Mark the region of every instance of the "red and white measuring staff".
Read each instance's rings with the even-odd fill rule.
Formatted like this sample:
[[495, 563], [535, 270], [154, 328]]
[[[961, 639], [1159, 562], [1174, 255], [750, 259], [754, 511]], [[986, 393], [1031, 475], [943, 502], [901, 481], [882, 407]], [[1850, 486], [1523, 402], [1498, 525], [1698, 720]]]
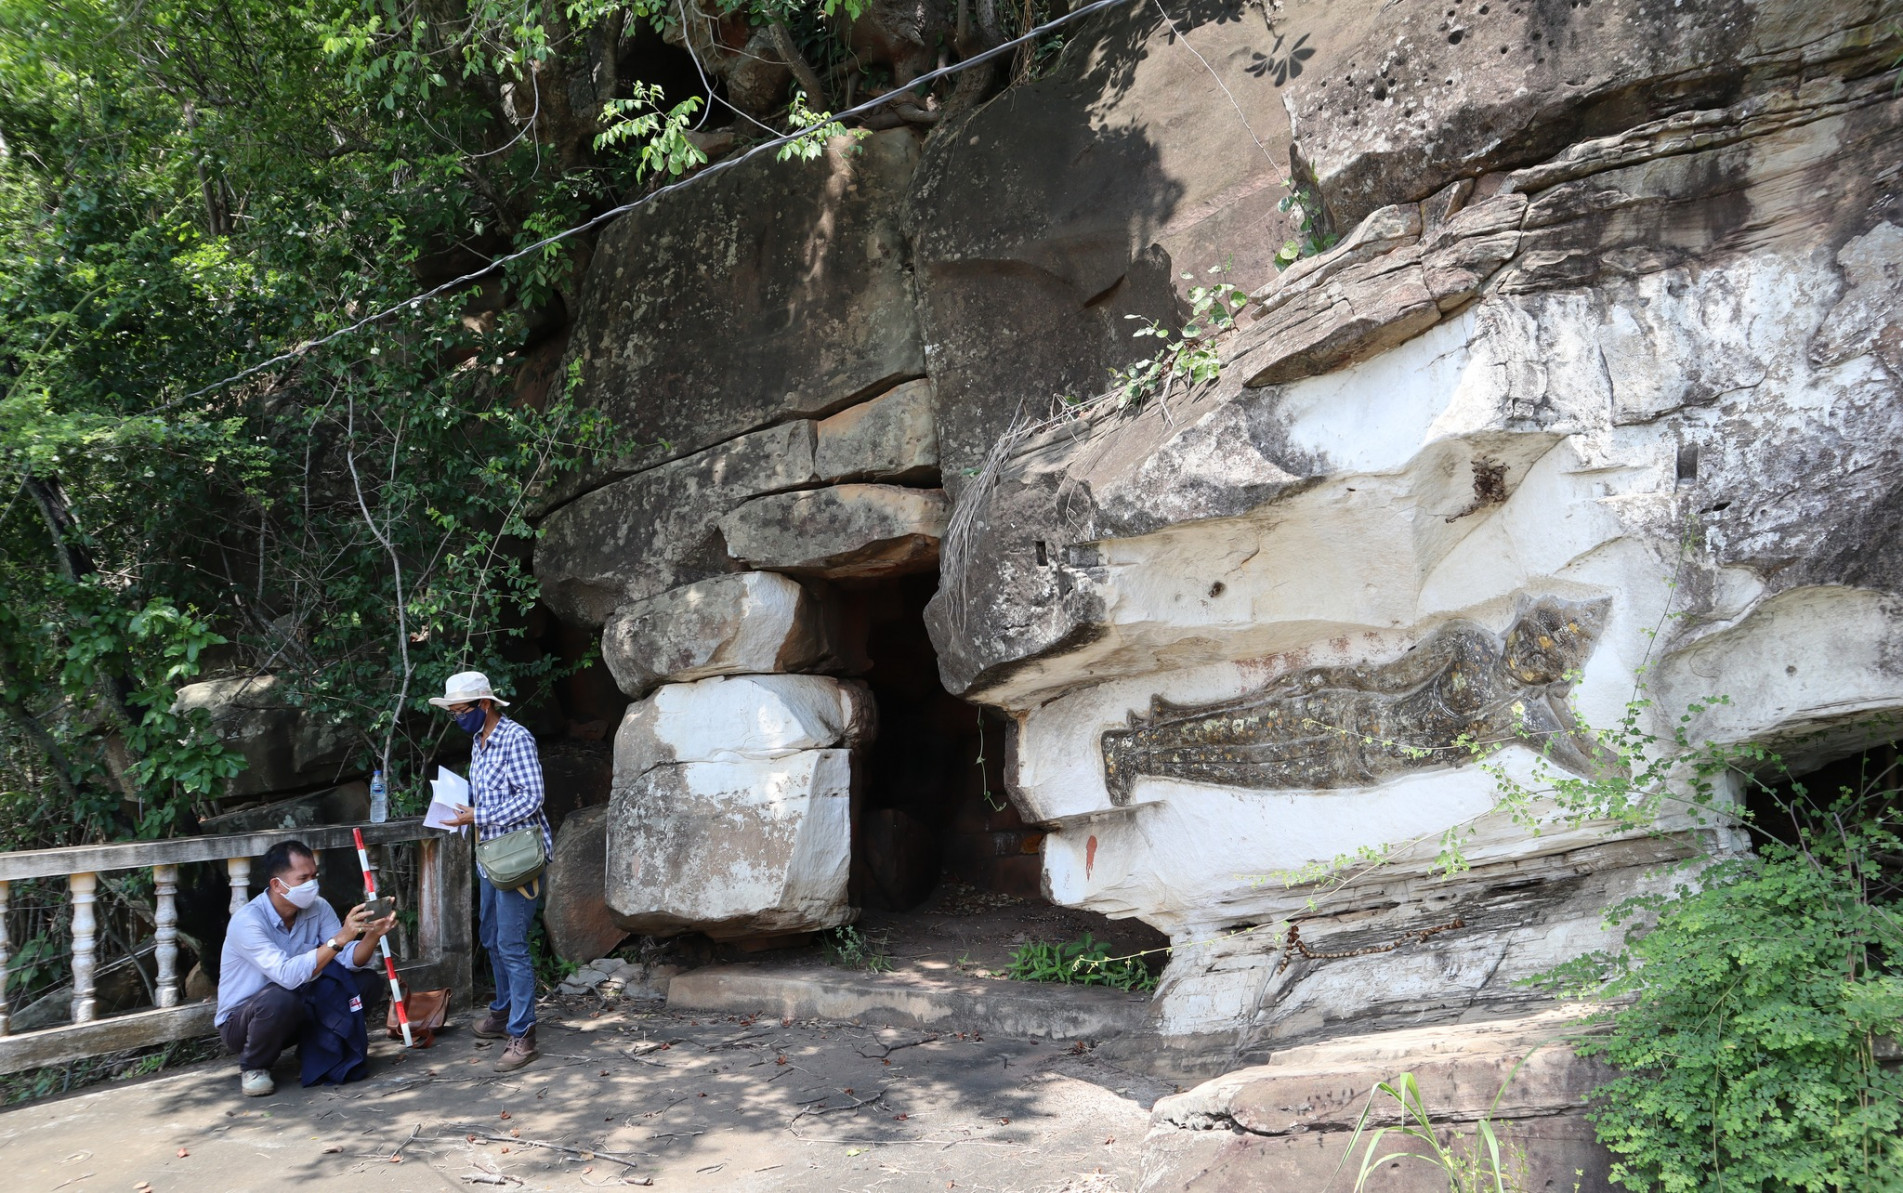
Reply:
[[[386, 935], [378, 939], [404, 1043], [406, 1048], [414, 1046], [405, 1002]], [[374, 873], [370, 865], [361, 830], [353, 827], [353, 835], [362, 871], [367, 900], [374, 900], [377, 896]]]

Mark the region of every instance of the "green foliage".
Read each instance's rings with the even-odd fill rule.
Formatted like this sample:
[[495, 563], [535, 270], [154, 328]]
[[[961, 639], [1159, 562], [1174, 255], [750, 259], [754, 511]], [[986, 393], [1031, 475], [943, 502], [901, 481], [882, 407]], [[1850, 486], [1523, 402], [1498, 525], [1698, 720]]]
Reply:
[[816, 159], [824, 153], [828, 141], [836, 137], [849, 136], [856, 152], [857, 142], [870, 134], [866, 129], [848, 129], [842, 124], [832, 119], [830, 113], [813, 111], [808, 105], [808, 99], [803, 91], [795, 90], [788, 110], [788, 121], [791, 126], [801, 131], [799, 136], [783, 145], [776, 152], [776, 160], [798, 159], [808, 161]]
[[[552, 86], [583, 65], [586, 22], [621, 18], [607, 6], [474, 5], [453, 28], [398, 4], [110, 4], [4, 0], [0, 6], [0, 523], [0, 829], [13, 845], [176, 831], [217, 796], [241, 762], [210, 739], [201, 718], [173, 714], [174, 689], [202, 675], [271, 671], [282, 695], [336, 723], [403, 780], [415, 780], [441, 726], [422, 712], [420, 687], [464, 666], [480, 667], [521, 696], [548, 675], [549, 662], [522, 639], [537, 589], [526, 564], [533, 496], [613, 438], [561, 396], [523, 400], [512, 384], [575, 265], [561, 245], [514, 264], [494, 287], [415, 307], [276, 373], [193, 399], [204, 384], [403, 299], [425, 282], [579, 221], [653, 173], [687, 169], [675, 106], [651, 130], [621, 129], [592, 161], [573, 157], [593, 135], [526, 120], [502, 89]], [[659, 98], [636, 81], [630, 99]]]
[[703, 104], [699, 97], [691, 97], [663, 111], [664, 96], [661, 87], [636, 83], [631, 97], [610, 100], [603, 107], [599, 120], [608, 127], [593, 140], [594, 148], [599, 151], [632, 140], [640, 142], [636, 179], [644, 179], [650, 174], [663, 174], [673, 179], [706, 162], [706, 155], [686, 137], [689, 120]]
[[1107, 986], [1126, 991], [1148, 992], [1155, 989], [1158, 981], [1139, 956], [1112, 956], [1108, 945], [1085, 934], [1080, 940], [1066, 942], [1029, 942], [1015, 950], [1008, 965], [1007, 976], [1015, 980]]
[[[1455, 1129], [1435, 1125], [1414, 1074], [1407, 1071], [1392, 1081], [1377, 1083], [1357, 1122], [1341, 1162], [1344, 1166], [1360, 1146], [1362, 1150], [1354, 1193], [1362, 1193], [1374, 1172], [1390, 1161], [1416, 1161], [1437, 1169], [1449, 1193], [1522, 1193], [1526, 1188], [1523, 1149], [1503, 1145], [1490, 1114], [1478, 1118], [1472, 1136], [1464, 1136]], [[1378, 1102], [1399, 1121], [1373, 1129], [1364, 1145], [1361, 1140], [1375, 1115]], [[1409, 1141], [1416, 1146], [1383, 1153], [1382, 1144], [1390, 1138]]]
[[581, 965], [563, 959], [556, 955], [549, 939], [541, 916], [537, 915], [531, 921], [529, 940], [531, 962], [539, 985], [544, 992], [551, 992], [570, 976], [579, 971]]
[[[1118, 406], [1134, 406], [1153, 395], [1163, 399], [1178, 383], [1186, 388], [1214, 380], [1220, 375], [1221, 366], [1215, 338], [1235, 327], [1235, 317], [1249, 301], [1232, 283], [1221, 282], [1208, 286], [1197, 285], [1190, 288], [1191, 318], [1178, 333], [1157, 322], [1132, 314], [1124, 317], [1144, 324], [1132, 334], [1136, 338], [1154, 337], [1161, 342], [1153, 355], [1112, 373], [1112, 392], [1119, 395]], [[1224, 273], [1226, 266], [1218, 265], [1207, 271], [1212, 274]], [[1195, 274], [1183, 273], [1183, 280], [1195, 281]]]
[[871, 937], [852, 925], [843, 925], [820, 933], [819, 940], [822, 952], [830, 964], [871, 973], [891, 971], [892, 963], [887, 951], [887, 941], [882, 937]]
[[1876, 1040], [1903, 1032], [1903, 920], [1899, 920], [1897, 871], [1903, 858], [1892, 791], [1876, 801], [1848, 791], [1815, 814], [1798, 808], [1796, 843], [1765, 840], [1755, 856], [1723, 857], [1672, 894], [1630, 899], [1610, 919], [1629, 928], [1622, 950], [1578, 959], [1547, 977], [1575, 994], [1631, 1003], [1595, 1016], [1607, 1033], [1582, 1039], [1578, 1051], [1610, 1061], [1622, 1075], [1601, 1089], [1592, 1120], [1618, 1159], [1612, 1175], [1629, 1189], [1685, 1193], [1738, 1189], [1817, 1192], [1903, 1190], [1903, 1074], [1877, 1063]]
[[1278, 202], [1278, 210], [1282, 212], [1298, 212], [1300, 217], [1296, 236], [1288, 239], [1273, 258], [1277, 270], [1284, 270], [1301, 258], [1319, 255], [1338, 242], [1339, 237], [1325, 230], [1320, 219], [1322, 208], [1319, 194], [1312, 185], [1290, 183], [1291, 193]]

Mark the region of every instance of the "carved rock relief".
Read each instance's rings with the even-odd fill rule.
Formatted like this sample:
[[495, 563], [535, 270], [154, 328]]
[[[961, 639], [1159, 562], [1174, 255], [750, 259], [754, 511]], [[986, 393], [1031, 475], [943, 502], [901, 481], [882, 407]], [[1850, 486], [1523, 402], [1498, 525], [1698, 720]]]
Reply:
[[1241, 698], [1203, 706], [1180, 706], [1154, 697], [1147, 718], [1129, 713], [1129, 726], [1103, 733], [1101, 747], [1106, 785], [1113, 805], [1128, 806], [1136, 779], [1143, 775], [1254, 790], [1331, 789], [1372, 785], [1401, 772], [1457, 765], [1475, 756], [1466, 744], [1520, 740], [1566, 769], [1589, 774], [1604, 760], [1599, 746], [1581, 731], [1567, 700], [1572, 674], [1588, 659], [1603, 629], [1610, 599], [1574, 603], [1547, 596], [1523, 606], [1503, 635], [1464, 619], [1442, 624], [1400, 658], [1383, 664], [1305, 669]]

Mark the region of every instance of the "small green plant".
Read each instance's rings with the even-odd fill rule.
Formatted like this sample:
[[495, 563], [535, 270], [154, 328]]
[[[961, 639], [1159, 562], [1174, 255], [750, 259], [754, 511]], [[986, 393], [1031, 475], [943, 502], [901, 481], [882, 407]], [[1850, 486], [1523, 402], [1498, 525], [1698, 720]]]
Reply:
[[887, 972], [893, 968], [891, 960], [886, 951], [886, 938], [870, 936], [852, 925], [843, 925], [820, 934], [819, 940], [823, 952], [830, 963], [845, 968], [855, 969], [870, 973]]
[[831, 113], [812, 110], [805, 92], [795, 89], [788, 111], [788, 122], [801, 133], [776, 151], [776, 159], [782, 161], [794, 158], [807, 161], [816, 159], [824, 152], [827, 142], [834, 137], [849, 136], [856, 150], [857, 142], [870, 135], [870, 130], [856, 128], [851, 130], [832, 118]]
[[[1490, 1116], [1500, 1096], [1497, 1092], [1487, 1114], [1479, 1118], [1470, 1137], [1434, 1124], [1414, 1073], [1407, 1072], [1392, 1081], [1377, 1083], [1359, 1118], [1341, 1163], [1345, 1165], [1354, 1155], [1380, 1103], [1388, 1101], [1401, 1121], [1373, 1129], [1361, 1151], [1361, 1160], [1354, 1190], [1362, 1193], [1373, 1173], [1390, 1160], [1414, 1160], [1440, 1170], [1449, 1193], [1520, 1193], [1526, 1188], [1524, 1151], [1516, 1147], [1504, 1148]], [[1380, 1151], [1387, 1138], [1410, 1141], [1415, 1146], [1384, 1152]]]
[[1139, 956], [1112, 956], [1108, 945], [1085, 933], [1081, 939], [1064, 943], [1030, 942], [1015, 950], [1008, 965], [1007, 976], [1015, 980], [1108, 986], [1127, 991], [1148, 992], [1155, 989], [1158, 981]]
[[[1192, 311], [1190, 321], [1177, 333], [1158, 322], [1133, 314], [1124, 317], [1145, 324], [1133, 333], [1134, 338], [1154, 337], [1161, 342], [1155, 353], [1120, 370], [1112, 370], [1112, 392], [1119, 395], [1118, 406], [1134, 406], [1153, 394], [1163, 398], [1178, 381], [1186, 387], [1217, 379], [1222, 367], [1215, 340], [1219, 334], [1235, 328], [1235, 317], [1247, 304], [1248, 298], [1229, 282], [1220, 282], [1207, 286], [1192, 286], [1189, 293]], [[1220, 275], [1227, 267], [1219, 264], [1207, 272]], [[1196, 275], [1184, 272], [1182, 279], [1193, 281]]]
[[1273, 259], [1278, 271], [1284, 270], [1300, 259], [1318, 255], [1338, 243], [1339, 237], [1329, 233], [1324, 229], [1318, 217], [1322, 209], [1319, 193], [1310, 185], [1290, 182], [1291, 193], [1278, 202], [1278, 210], [1285, 212], [1300, 212], [1300, 218], [1296, 236], [1287, 240]]
[[610, 99], [603, 107], [599, 119], [607, 128], [593, 139], [593, 148], [598, 152], [631, 140], [640, 143], [635, 168], [635, 179], [644, 180], [650, 173], [677, 177], [707, 161], [706, 155], [686, 137], [689, 121], [702, 104], [700, 97], [690, 97], [664, 110], [662, 88], [635, 81], [630, 97]]
[[555, 954], [541, 918], [537, 916], [531, 923], [529, 938], [532, 965], [539, 984], [546, 989], [552, 989], [580, 969], [579, 965], [561, 958]]

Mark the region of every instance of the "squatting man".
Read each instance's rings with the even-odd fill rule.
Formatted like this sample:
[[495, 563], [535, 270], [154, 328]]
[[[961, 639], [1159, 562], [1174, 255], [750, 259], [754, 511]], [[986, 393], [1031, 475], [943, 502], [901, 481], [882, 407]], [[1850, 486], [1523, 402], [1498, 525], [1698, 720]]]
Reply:
[[[262, 858], [267, 887], [231, 918], [222, 952], [215, 1025], [227, 1049], [237, 1054], [244, 1096], [267, 1096], [275, 1091], [271, 1069], [285, 1048], [302, 1044], [314, 1025], [306, 995], [321, 973], [336, 960], [350, 971], [368, 971], [377, 960], [378, 942], [395, 926], [395, 914], [372, 921], [368, 905], [354, 906], [341, 922], [332, 907], [319, 896], [318, 863], [314, 852], [301, 841], [285, 841], [273, 846]], [[356, 974], [362, 998], [367, 1002], [380, 985], [375, 971]]]

